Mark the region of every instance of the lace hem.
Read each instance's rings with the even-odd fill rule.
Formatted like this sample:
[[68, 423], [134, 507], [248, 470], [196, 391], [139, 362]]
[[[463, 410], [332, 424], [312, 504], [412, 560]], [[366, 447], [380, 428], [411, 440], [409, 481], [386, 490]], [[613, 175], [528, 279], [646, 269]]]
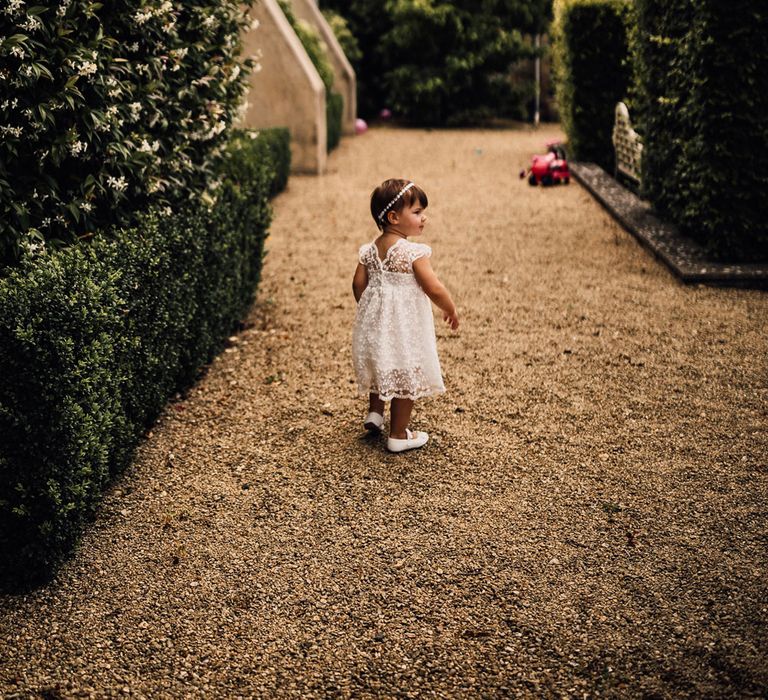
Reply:
[[365, 389], [362, 385], [358, 385], [358, 393], [360, 397], [367, 397], [371, 393], [377, 393], [382, 401], [390, 401], [393, 399], [406, 399], [415, 400], [436, 396], [446, 392], [445, 387], [435, 387], [411, 393], [403, 393], [395, 391], [389, 393], [383, 392], [373, 385]]

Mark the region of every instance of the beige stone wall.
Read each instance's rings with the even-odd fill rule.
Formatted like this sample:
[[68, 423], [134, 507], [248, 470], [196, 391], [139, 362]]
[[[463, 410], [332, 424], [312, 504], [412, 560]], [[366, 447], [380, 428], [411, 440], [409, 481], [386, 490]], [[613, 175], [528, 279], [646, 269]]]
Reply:
[[316, 29], [327, 46], [335, 80], [334, 85], [334, 91], [340, 93], [344, 100], [344, 110], [342, 124], [342, 131], [346, 134], [354, 134], [357, 111], [356, 75], [352, 67], [345, 55], [333, 31], [318, 8], [316, 0], [289, 0], [296, 17], [305, 21]]
[[251, 17], [260, 23], [257, 29], [244, 34], [244, 56], [257, 55], [261, 69], [252, 73], [249, 80], [248, 106], [241, 125], [250, 128], [288, 127], [291, 133], [292, 171], [319, 174], [325, 171], [327, 159], [327, 139], [325, 89], [321, 79], [298, 38], [275, 0], [259, 0], [251, 9]]

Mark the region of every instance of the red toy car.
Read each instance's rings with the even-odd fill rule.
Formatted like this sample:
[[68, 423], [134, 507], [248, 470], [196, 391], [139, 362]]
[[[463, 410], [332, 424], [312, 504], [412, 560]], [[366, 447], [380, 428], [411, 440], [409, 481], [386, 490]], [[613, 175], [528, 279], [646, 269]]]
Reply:
[[520, 175], [521, 180], [527, 176], [529, 184], [533, 186], [540, 184], [546, 186], [557, 184], [569, 184], [570, 176], [565, 150], [561, 143], [557, 142], [547, 143], [547, 155], [533, 155], [531, 167], [527, 170], [521, 170]]

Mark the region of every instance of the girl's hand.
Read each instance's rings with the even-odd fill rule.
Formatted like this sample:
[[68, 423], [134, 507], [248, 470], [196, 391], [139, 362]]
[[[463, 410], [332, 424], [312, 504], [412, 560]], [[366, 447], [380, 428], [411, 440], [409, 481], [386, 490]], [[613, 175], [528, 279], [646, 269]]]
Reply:
[[444, 321], [448, 324], [451, 330], [457, 330], [459, 326], [459, 321], [458, 316], [455, 310], [451, 313], [444, 313], [443, 316]]

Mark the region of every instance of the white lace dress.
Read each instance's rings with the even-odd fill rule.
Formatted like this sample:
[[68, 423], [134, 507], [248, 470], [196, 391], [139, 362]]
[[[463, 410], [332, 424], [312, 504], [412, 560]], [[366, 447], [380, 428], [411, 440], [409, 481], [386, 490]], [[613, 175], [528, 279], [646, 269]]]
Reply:
[[368, 284], [358, 304], [353, 334], [352, 347], [353, 360], [360, 395], [376, 392], [384, 400], [395, 398], [417, 399], [445, 392], [437, 351], [431, 302], [419, 285], [413, 273], [412, 264], [418, 258], [431, 255], [430, 246], [399, 239], [387, 252], [382, 261], [374, 243], [365, 244], [359, 250], [359, 261], [367, 268]]

